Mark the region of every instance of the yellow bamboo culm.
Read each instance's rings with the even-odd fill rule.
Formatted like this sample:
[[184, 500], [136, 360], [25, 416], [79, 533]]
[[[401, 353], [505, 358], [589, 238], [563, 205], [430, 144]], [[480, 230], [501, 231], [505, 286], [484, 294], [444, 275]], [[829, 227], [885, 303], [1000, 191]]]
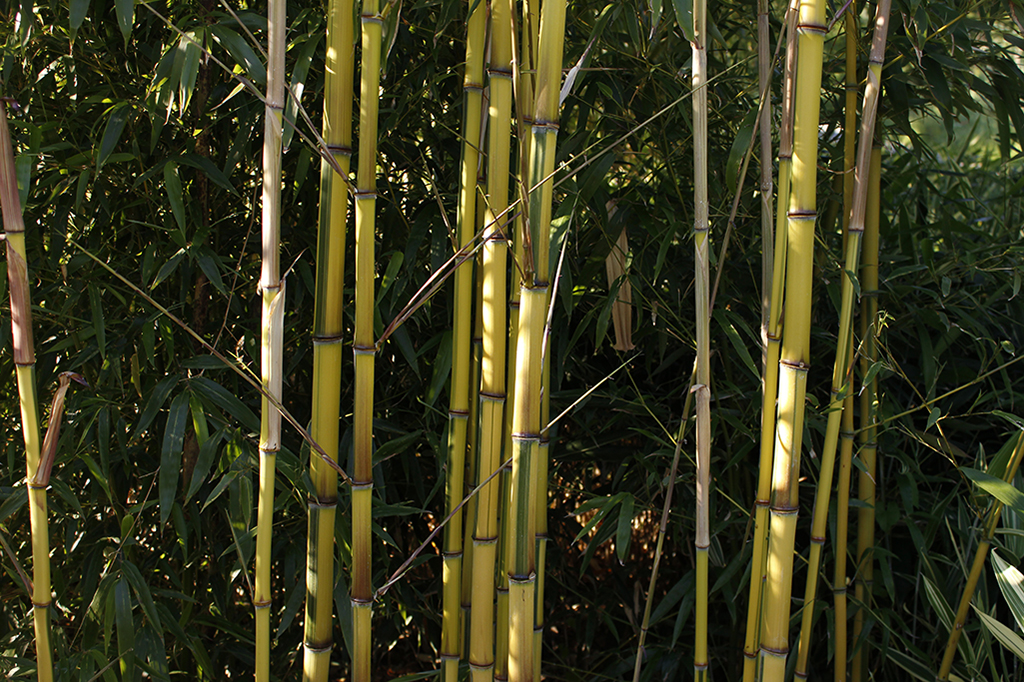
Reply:
[[706, 0], [697, 0], [693, 3], [692, 78], [691, 86], [693, 113], [694, 156], [694, 227], [696, 340], [697, 352], [695, 394], [697, 422], [696, 523], [695, 546], [696, 555], [695, 636], [694, 662], [695, 680], [703, 682], [708, 678], [709, 665], [707, 645], [709, 572], [708, 555], [710, 544], [709, 517], [710, 493], [710, 313], [709, 236], [710, 228], [707, 180], [707, 132], [708, 110], [707, 95]]
[[35, 381], [35, 361], [30, 294], [25, 245], [24, 223], [18, 189], [13, 149], [7, 119], [5, 103], [0, 102], [0, 206], [2, 210], [6, 249], [8, 282], [11, 308], [13, 355], [18, 389], [25, 449], [32, 551], [32, 595], [34, 628], [36, 644], [37, 676], [39, 682], [53, 682], [53, 655], [50, 636], [50, 606], [52, 601], [50, 571], [46, 492], [47, 482], [36, 481], [42, 459], [37, 395]]
[[372, 559], [371, 555], [372, 481], [372, 453], [375, 357], [376, 348], [374, 334], [376, 159], [383, 20], [379, 12], [379, 0], [363, 0], [361, 16], [362, 34], [362, 54], [359, 107], [359, 142], [355, 199], [355, 324], [353, 345], [355, 369], [353, 424], [352, 522], [352, 567], [351, 599], [353, 619], [352, 666], [351, 679], [355, 682], [370, 682], [371, 676]]
[[[858, 510], [857, 578], [855, 589], [855, 599], [860, 605], [854, 616], [854, 625], [851, 637], [855, 647], [851, 668], [851, 678], [855, 681], [864, 679], [864, 662], [866, 643], [862, 645], [859, 641], [864, 626], [865, 612], [869, 608], [873, 573], [875, 478], [877, 447], [877, 375], [861, 391], [860, 459], [863, 466], [858, 477], [858, 491], [862, 505]], [[862, 340], [861, 371], [863, 376], [879, 357], [875, 340], [878, 309], [878, 240], [881, 162], [881, 148], [873, 148], [865, 230], [863, 238], [860, 277], [862, 295], [861, 326]]]
[[787, 218], [787, 250], [783, 338], [779, 364], [779, 393], [775, 437], [767, 565], [761, 636], [761, 676], [766, 682], [783, 682], [789, 645], [790, 598], [792, 587], [794, 552], [807, 371], [809, 366], [810, 308], [812, 283], [814, 231], [817, 214], [816, 187], [817, 151], [823, 45], [825, 32], [824, 3], [819, 0], [802, 0], [799, 6], [797, 25], [798, 43], [794, 113], [792, 175]]
[[782, 333], [782, 305], [785, 288], [786, 236], [786, 212], [790, 186], [793, 144], [793, 96], [795, 85], [796, 51], [796, 5], [788, 7], [786, 18], [786, 66], [784, 75], [779, 154], [779, 198], [776, 203], [775, 234], [773, 241], [771, 285], [768, 300], [767, 320], [762, 329], [764, 348], [761, 437], [759, 455], [759, 473], [754, 512], [754, 528], [751, 573], [744, 650], [743, 682], [752, 682], [757, 678], [762, 619], [762, 605], [765, 580], [772, 466], [774, 454], [776, 404]]
[[[343, 304], [349, 179], [348, 175], [351, 161], [354, 65], [354, 33], [353, 0], [329, 0], [328, 12], [323, 138], [333, 163], [322, 160], [313, 333], [313, 392], [310, 430], [312, 438], [332, 458], [338, 452], [344, 336]], [[337, 502], [337, 472], [319, 457], [311, 455], [310, 476], [317, 494], [308, 503], [307, 598], [305, 634], [304, 680], [321, 682], [328, 679], [330, 662], [334, 583], [334, 545]]]
[[[852, 392], [848, 362], [852, 348], [852, 329], [854, 294], [854, 285], [849, 274], [844, 274], [841, 283], [841, 306], [831, 391], [831, 400], [828, 410], [826, 433], [821, 455], [820, 475], [815, 497], [810, 549], [796, 675], [801, 679], [807, 677], [807, 663], [811, 642], [811, 630], [818, 581], [821, 551], [824, 543], [833, 474], [845, 397]], [[864, 232], [873, 139], [879, 97], [881, 92], [881, 71], [884, 58], [891, 0], [880, 0], [877, 5], [874, 32], [862, 113], [852, 206], [846, 237], [846, 255], [844, 273], [852, 273], [858, 270], [862, 236]]]
[[[448, 454], [446, 488], [446, 516], [452, 516], [445, 528], [443, 544], [443, 611], [441, 656], [444, 682], [457, 681], [459, 661], [464, 649], [463, 634], [465, 626], [462, 616], [463, 594], [463, 514], [457, 509], [463, 498], [468, 435], [470, 426], [470, 388], [473, 297], [473, 263], [470, 257], [459, 265], [454, 277], [452, 344], [453, 348], [449, 408]], [[483, 101], [483, 59], [486, 28], [486, 8], [471, 2], [468, 7], [472, 12], [467, 21], [467, 50], [464, 80], [465, 102], [459, 208], [457, 224], [459, 249], [467, 247], [474, 237], [476, 221], [477, 175], [480, 154], [477, 145], [481, 129], [481, 112]]]

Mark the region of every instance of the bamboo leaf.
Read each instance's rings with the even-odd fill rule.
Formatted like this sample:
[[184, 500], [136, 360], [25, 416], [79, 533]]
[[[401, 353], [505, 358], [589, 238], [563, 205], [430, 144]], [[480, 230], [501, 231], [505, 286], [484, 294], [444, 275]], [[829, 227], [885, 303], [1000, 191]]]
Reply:
[[165, 188], [174, 218], [180, 230], [185, 231], [185, 209], [183, 200], [182, 187], [180, 179], [177, 172], [177, 165], [172, 160], [164, 165], [163, 171]]
[[239, 196], [237, 189], [233, 186], [228, 176], [214, 165], [209, 158], [190, 153], [183, 156], [178, 159], [181, 164], [189, 166], [201, 171], [212, 181], [218, 186], [236, 196]]
[[132, 615], [132, 608], [128, 581], [123, 577], [117, 581], [113, 593], [114, 611], [116, 626], [118, 652], [120, 657], [121, 680], [131, 681], [135, 680], [134, 650], [135, 646], [135, 628]]
[[186, 114], [191, 98], [193, 94], [198, 73], [202, 51], [201, 47], [205, 38], [205, 33], [203, 29], [186, 32], [179, 42], [178, 49], [182, 54], [182, 59], [178, 85], [178, 94], [180, 113], [183, 118]]
[[127, 103], [120, 103], [112, 109], [102, 136], [97, 155], [96, 168], [97, 174], [113, 151], [119, 141], [131, 110]]
[[967, 467], [961, 467], [960, 470], [963, 475], [973, 482], [980, 488], [1017, 512], [1024, 513], [1024, 494], [1009, 483], [986, 473]]
[[971, 604], [984, 626], [1003, 646], [1022, 660], [1024, 660], [1024, 640], [1005, 625], [996, 619]]
[[162, 444], [159, 483], [159, 503], [161, 524], [165, 524], [168, 520], [177, 490], [182, 461], [182, 451], [189, 406], [189, 393], [183, 392], [176, 396], [171, 404]]
[[122, 574], [128, 581], [137, 597], [145, 615], [158, 630], [162, 631], [163, 629], [159, 615], [154, 604], [150, 590], [138, 568], [131, 562], [127, 560], [121, 563]]
[[118, 23], [126, 45], [130, 36], [134, 22], [134, 0], [115, 0], [115, 5]]
[[218, 42], [226, 49], [242, 68], [242, 72], [256, 85], [265, 86], [267, 75], [266, 69], [261, 60], [245, 40], [239, 34], [223, 25], [215, 25], [210, 28]]
[[81, 26], [88, 13], [89, 7], [91, 0], [70, 0], [70, 15], [69, 26], [71, 43], [73, 44], [78, 30]]
[[158, 383], [150, 394], [150, 398], [143, 409], [135, 428], [133, 438], [139, 438], [148, 428], [159, 412], [174, 386], [178, 380], [178, 375], [172, 375], [165, 378]]
[[1024, 630], [1024, 574], [1001, 558], [997, 551], [992, 551], [992, 558], [996, 578], [1000, 589], [1019, 627]]
[[225, 411], [237, 420], [244, 427], [251, 432], [258, 432], [260, 427], [259, 420], [250, 409], [229, 391], [219, 384], [204, 377], [193, 377], [189, 382], [197, 392]]
[[673, 0], [673, 6], [675, 11], [677, 22], [687, 41], [692, 43], [694, 39], [693, 28], [693, 23], [692, 0]]
[[88, 289], [93, 330], [101, 358], [106, 359], [106, 348], [105, 323], [102, 304], [99, 290], [94, 284], [90, 283]]
[[313, 56], [321, 41], [322, 32], [317, 32], [304, 42], [302, 49], [300, 50], [292, 68], [292, 75], [290, 83], [290, 89], [294, 96], [287, 99], [284, 114], [285, 122], [282, 131], [282, 147], [284, 151], [288, 150], [295, 130], [296, 110], [296, 101], [300, 102], [304, 92], [306, 79], [310, 68]]
[[630, 494], [626, 494], [619, 506], [619, 514], [617, 523], [616, 538], [616, 550], [620, 563], [624, 562], [628, 555], [632, 534], [632, 525], [634, 506], [634, 497]]
[[221, 442], [226, 432], [222, 427], [202, 443], [185, 497], [186, 502], [194, 495], [205, 481], [211, 469]]

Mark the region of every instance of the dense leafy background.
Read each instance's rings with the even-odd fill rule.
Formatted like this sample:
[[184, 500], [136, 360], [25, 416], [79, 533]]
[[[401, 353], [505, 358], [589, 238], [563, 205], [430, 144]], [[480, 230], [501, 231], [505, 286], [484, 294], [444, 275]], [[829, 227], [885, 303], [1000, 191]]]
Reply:
[[[86, 253], [93, 255], [173, 312], [216, 349], [250, 370], [258, 357], [258, 191], [264, 84], [262, 3], [232, 5], [235, 17], [213, 0], [147, 4], [105, 0], [25, 1], [0, 8], [3, 93], [21, 104], [12, 120], [28, 225], [40, 392], [48, 397], [60, 371], [80, 371], [92, 385], [73, 392], [50, 496], [59, 679], [247, 678], [252, 668], [250, 578], [253, 549], [257, 392]], [[1022, 369], [1011, 363], [1023, 347], [1021, 276], [1022, 10], [1011, 2], [904, 2], [895, 7], [880, 123], [885, 143], [879, 376], [883, 382], [876, 595], [867, 636], [878, 679], [927, 678], [946, 640], [948, 603], [956, 604], [988, 499], [958, 473], [959, 465], [983, 470], [1019, 427]], [[557, 214], [568, 238], [553, 327], [554, 412], [576, 405], [560, 425], [554, 451], [544, 667], [552, 679], [623, 679], [630, 673], [668, 467], [693, 359], [689, 47], [678, 19], [689, 3], [586, 2], [570, 5], [566, 59], [575, 64], [595, 40], [563, 111]], [[382, 329], [450, 254], [459, 152], [463, 3], [422, 0], [392, 4], [387, 23], [379, 165], [378, 320]], [[719, 678], [739, 671], [759, 416], [759, 202], [749, 188], [741, 202], [714, 315], [712, 667]], [[449, 301], [443, 292], [425, 305], [387, 342], [378, 363], [375, 584], [381, 585], [440, 518], [446, 381], [450, 362]], [[757, 98], [753, 7], [726, 1], [712, 6], [711, 111], [713, 245], [719, 248]], [[288, 278], [286, 405], [301, 424], [309, 418], [310, 338], [319, 162], [306, 123], [289, 107], [299, 132], [286, 141], [282, 263], [293, 265]], [[835, 181], [841, 164], [842, 32], [836, 28], [828, 41], [823, 92], [820, 206], [828, 206], [818, 242], [811, 406], [827, 403], [840, 272]], [[685, 679], [692, 669], [692, 446], [688, 439], [647, 646], [645, 679]], [[279, 464], [274, 553], [276, 676], [290, 680], [299, 675], [308, 448], [290, 431]], [[433, 546], [375, 606], [375, 647], [378, 679], [433, 670], [439, 638], [439, 559]], [[7, 457], [0, 482], [0, 529], [23, 569], [30, 565], [21, 439], [13, 379], [0, 385], [0, 437]], [[293, 90], [317, 127], [322, 86], [323, 7], [305, 0], [290, 3], [288, 68]], [[31, 607], [11, 556], [3, 556], [0, 667], [13, 679], [33, 678]], [[636, 350], [623, 355], [611, 349], [610, 295], [603, 262], [623, 226], [628, 226]], [[1020, 679], [1020, 666], [972, 619], [957, 667], [965, 679]], [[818, 408], [810, 420], [803, 500], [811, 500], [825, 419]], [[821, 602], [813, 670], [824, 675], [830, 666], [831, 607]], [[346, 571], [338, 580], [338, 678], [346, 675]], [[990, 579], [974, 603], [1006, 623], [1012, 621]], [[593, 533], [575, 543], [583, 503], [605, 515]], [[998, 537], [1004, 556], [1018, 562], [1024, 546], [1013, 534]], [[339, 564], [348, 565], [344, 509], [338, 527]], [[11, 355], [0, 352], [0, 376], [13, 376]], [[0, 347], [10, 348], [9, 324], [0, 324]], [[583, 393], [614, 371], [614, 378], [581, 400]], [[1003, 526], [1021, 527], [1011, 512]]]

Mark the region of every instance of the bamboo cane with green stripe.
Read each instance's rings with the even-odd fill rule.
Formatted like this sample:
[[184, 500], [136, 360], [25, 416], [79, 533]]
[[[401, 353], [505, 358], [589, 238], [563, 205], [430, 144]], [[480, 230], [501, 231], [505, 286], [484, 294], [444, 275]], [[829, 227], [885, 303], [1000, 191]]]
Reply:
[[695, 639], [694, 662], [695, 677], [699, 682], [707, 679], [708, 672], [707, 629], [709, 580], [708, 552], [710, 545], [709, 519], [710, 453], [710, 341], [709, 292], [710, 286], [708, 241], [710, 229], [707, 181], [707, 131], [708, 109], [707, 101], [706, 0], [696, 0], [693, 4], [692, 75], [691, 85], [693, 114], [694, 194], [695, 305], [697, 360], [696, 382], [692, 390], [696, 393], [697, 436], [696, 477], [696, 525], [695, 546], [696, 556]]
[[800, 463], [803, 429], [807, 370], [809, 366], [810, 315], [816, 200], [817, 147], [825, 18], [824, 3], [819, 0], [805, 0], [800, 3], [797, 21], [798, 47], [794, 110], [792, 177], [787, 220], [787, 244], [784, 325], [784, 332], [779, 364], [779, 402], [776, 422], [768, 551], [761, 645], [761, 678], [770, 682], [781, 682], [784, 678], [789, 645], [788, 641]]
[[[472, 259], [457, 268], [454, 278], [452, 344], [453, 348], [450, 391], [446, 493], [447, 504], [446, 515], [451, 518], [444, 531], [443, 605], [442, 644], [443, 675], [446, 682], [453, 682], [457, 679], [460, 654], [463, 648], [461, 620], [463, 552], [463, 513], [455, 511], [463, 499], [468, 435], [470, 424], [470, 390], [473, 295], [473, 278]], [[483, 97], [483, 62], [486, 27], [486, 8], [470, 0], [469, 7], [472, 12], [467, 21], [467, 44], [464, 80], [465, 101], [459, 207], [457, 223], [459, 249], [469, 244], [475, 236], [477, 183], [479, 152], [477, 145], [480, 134]]]
[[260, 285], [262, 299], [261, 380], [263, 390], [259, 449], [260, 459], [254, 604], [256, 625], [256, 662], [255, 677], [258, 682], [270, 682], [270, 638], [271, 586], [270, 581], [276, 457], [280, 448], [281, 414], [269, 398], [280, 404], [282, 398], [283, 336], [285, 289], [280, 275], [279, 256], [282, 170], [282, 121], [284, 105], [284, 64], [286, 20], [286, 0], [271, 0], [268, 9], [268, 49], [267, 94], [265, 102], [265, 133], [263, 153], [262, 238], [262, 263]]
[[[320, 163], [320, 197], [313, 332], [313, 393], [310, 428], [312, 439], [334, 458], [339, 448], [339, 425], [344, 336], [343, 304], [348, 196], [348, 174], [351, 158], [354, 63], [352, 46], [354, 39], [353, 0], [330, 0], [328, 8], [323, 135], [327, 150], [343, 174], [338, 174], [326, 159]], [[310, 457], [310, 476], [317, 494], [308, 501], [307, 597], [305, 635], [304, 679], [325, 681], [329, 673], [334, 585], [334, 541], [337, 498], [337, 472], [319, 457]]]
[[[861, 402], [860, 459], [863, 466], [858, 476], [858, 492], [862, 505], [858, 510], [857, 578], [855, 589], [855, 599], [860, 605], [854, 617], [854, 625], [851, 637], [853, 642], [858, 643], [864, 627], [865, 612], [869, 608], [873, 573], [875, 481], [877, 446], [877, 376], [861, 388]], [[878, 314], [878, 258], [881, 150], [877, 145], [873, 150], [866, 220], [862, 248], [862, 264], [860, 270], [860, 281], [862, 293], [861, 326], [862, 339], [861, 372], [865, 377], [869, 369], [878, 359], [874, 325]], [[851, 676], [854, 681], [863, 679], [866, 643], [855, 650], [851, 668]]]
[[759, 475], [755, 502], [753, 546], [744, 650], [743, 682], [754, 682], [758, 669], [758, 646], [760, 641], [762, 621], [762, 605], [766, 564], [772, 464], [774, 455], [775, 421], [781, 336], [782, 308], [785, 279], [786, 247], [786, 213], [790, 184], [793, 143], [793, 121], [792, 116], [796, 61], [796, 7], [789, 7], [786, 16], [786, 66], [784, 74], [779, 154], [779, 198], [776, 203], [775, 236], [773, 244], [771, 286], [768, 301], [768, 321], [763, 329], [764, 351], [761, 438], [759, 454]]
[[[990, 547], [1001, 518], [1003, 503], [994, 498], [986, 519], [982, 534], [957, 610], [953, 627], [950, 632], [937, 678], [939, 681], [948, 680], [957, 649], [958, 642], [970, 610], [971, 602], [980, 577], [985, 565]], [[1018, 437], [1017, 443], [1007, 465], [1003, 479], [1007, 483], [1011, 484], [1024, 456], [1024, 431]]]
[[874, 33], [863, 105], [851, 216], [846, 236], [846, 260], [841, 285], [841, 307], [833, 375], [825, 438], [821, 455], [821, 465], [813, 512], [810, 549], [796, 675], [806, 678], [821, 551], [824, 541], [835, 461], [840, 429], [843, 405], [852, 388], [848, 362], [852, 348], [852, 328], [854, 289], [850, 274], [858, 270], [861, 241], [864, 230], [873, 135], [880, 91], [880, 79], [886, 44], [890, 4], [891, 0], [880, 0], [877, 4]]
[[375, 353], [374, 326], [376, 160], [381, 53], [383, 20], [379, 12], [379, 0], [363, 0], [361, 17], [362, 33], [362, 57], [360, 87], [359, 134], [355, 212], [355, 318], [354, 340], [355, 382], [353, 424], [354, 466], [352, 480], [352, 551], [353, 561], [351, 595], [353, 622], [352, 681], [370, 682], [370, 673], [372, 599], [371, 575], [372, 460], [372, 449]]
[[532, 682], [535, 668], [533, 642], [536, 569], [535, 560], [536, 507], [533, 499], [535, 475], [540, 446], [541, 395], [544, 327], [546, 323], [550, 265], [550, 231], [555, 153], [558, 129], [558, 96], [560, 88], [565, 15], [565, 0], [547, 0], [541, 8], [534, 115], [530, 156], [529, 207], [524, 254], [520, 318], [516, 355], [516, 385], [513, 412], [513, 470], [511, 479], [512, 547], [508, 560], [509, 578], [509, 679], [513, 682]]
[[32, 552], [32, 595], [37, 675], [39, 682], [53, 682], [53, 655], [50, 634], [50, 605], [52, 601], [51, 588], [46, 491], [47, 483], [37, 480], [41, 462], [41, 445], [37, 394], [35, 382], [35, 361], [30, 294], [25, 243], [25, 231], [17, 180], [12, 142], [8, 126], [5, 101], [0, 101], [0, 206], [2, 210], [5, 238], [12, 327], [12, 343], [25, 449]]

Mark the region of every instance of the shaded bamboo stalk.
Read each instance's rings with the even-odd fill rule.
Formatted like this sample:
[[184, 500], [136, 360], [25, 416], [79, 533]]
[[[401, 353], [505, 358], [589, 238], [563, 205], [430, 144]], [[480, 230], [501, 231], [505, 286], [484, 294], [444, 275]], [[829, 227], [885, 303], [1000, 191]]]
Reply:
[[[613, 290], [616, 282], [623, 277], [612, 306], [612, 320], [615, 337], [614, 350], [622, 352], [633, 350], [635, 346], [632, 342], [631, 326], [632, 306], [632, 292], [631, 283], [626, 273], [626, 259], [629, 251], [627, 229], [625, 224], [605, 261], [607, 278], [609, 290]], [[608, 202], [608, 220], [610, 221], [616, 210], [614, 202]]]
[[758, 0], [758, 66], [759, 88], [763, 101], [759, 118], [760, 166], [760, 179], [762, 258], [761, 298], [762, 302], [761, 326], [762, 330], [762, 366], [766, 360], [766, 340], [770, 316], [774, 263], [773, 194], [772, 133], [772, 110], [770, 99], [773, 66], [770, 51], [769, 0]]
[[880, 80], [885, 51], [891, 0], [881, 0], [877, 3], [874, 32], [863, 104], [851, 215], [846, 236], [846, 258], [841, 285], [841, 307], [831, 390], [831, 400], [828, 410], [826, 433], [821, 456], [821, 465], [813, 512], [810, 550], [796, 673], [798, 677], [806, 678], [811, 639], [811, 629], [819, 575], [821, 550], [823, 546], [830, 501], [832, 480], [845, 397], [852, 392], [848, 361], [852, 350], [852, 325], [854, 297], [854, 284], [849, 273], [854, 273], [858, 270], [862, 236], [864, 232], [873, 136], [880, 92]]
[[[472, 259], [460, 264], [454, 275], [451, 384], [450, 389], [446, 496], [447, 502], [446, 515], [451, 517], [445, 528], [443, 544], [443, 612], [441, 653], [444, 681], [453, 682], [458, 678], [458, 664], [463, 647], [461, 618], [463, 554], [463, 514], [456, 510], [463, 498], [468, 434], [470, 423], [470, 391], [473, 288]], [[486, 29], [486, 8], [480, 3], [469, 2], [472, 13], [467, 20], [467, 47], [464, 81], [465, 100], [459, 208], [457, 222], [457, 246], [461, 249], [471, 242], [475, 233], [477, 181], [483, 88], [483, 57]]]
[[[1000, 521], [1004, 503], [994, 498], [986, 519], [982, 534], [957, 610], [953, 628], [950, 633], [937, 677], [938, 680], [948, 680], [960, 637], [970, 610], [971, 601], [975, 592], [981, 574], [984, 568], [993, 537]], [[1024, 431], [1018, 436], [1018, 440], [1007, 466], [1003, 480], [1011, 485], [1024, 455]]]
[[694, 222], [696, 342], [697, 352], [695, 395], [697, 421], [696, 428], [696, 530], [695, 537], [696, 569], [694, 670], [696, 679], [700, 682], [707, 679], [709, 667], [707, 645], [709, 572], [708, 555], [710, 544], [709, 522], [710, 450], [710, 322], [709, 309], [710, 285], [708, 240], [710, 229], [707, 182], [707, 99], [706, 0], [697, 0], [693, 3], [692, 78], [691, 86], [693, 115], [694, 157]]
[[795, 538], [807, 371], [809, 367], [810, 310], [813, 263], [814, 231], [817, 215], [816, 186], [817, 152], [823, 46], [825, 31], [824, 3], [818, 0], [800, 2], [797, 21], [798, 49], [794, 114], [792, 174], [787, 219], [787, 249], [783, 340], [779, 364], [778, 412], [776, 421], [768, 549], [761, 640], [762, 678], [770, 682], [783, 682], [789, 647], [788, 641]]
[[6, 115], [6, 100], [0, 103], [0, 202], [4, 225], [12, 325], [12, 342], [25, 448], [32, 551], [32, 587], [33, 617], [36, 642], [37, 674], [39, 682], [53, 682], [53, 655], [50, 636], [50, 619], [51, 589], [46, 490], [48, 483], [37, 479], [41, 462], [38, 407], [35, 380], [35, 361], [30, 294], [25, 243], [25, 231], [16, 174], [13, 148]]
[[[858, 491], [862, 505], [858, 510], [857, 578], [854, 595], [859, 607], [854, 617], [854, 625], [851, 637], [855, 647], [850, 676], [856, 681], [864, 679], [864, 662], [866, 643], [862, 646], [859, 642], [864, 625], [865, 613], [869, 607], [873, 574], [875, 479], [877, 448], [876, 438], [877, 424], [877, 376], [861, 388], [861, 402], [860, 459], [863, 466], [858, 477]], [[868, 370], [878, 359], [874, 325], [878, 312], [878, 262], [881, 149], [877, 146], [873, 149], [866, 222], [862, 247], [862, 264], [860, 270], [860, 283], [862, 292], [861, 327], [862, 339], [861, 372], [864, 377]]]
[[[320, 198], [313, 333], [313, 392], [311, 422], [311, 436], [330, 457], [336, 457], [339, 447], [339, 426], [344, 337], [343, 305], [348, 191], [347, 183], [351, 157], [354, 62], [353, 55], [354, 28], [352, 0], [330, 0], [328, 7], [327, 42], [323, 136], [331, 156], [344, 175], [339, 175], [325, 159], [321, 163]], [[321, 457], [310, 457], [310, 474], [317, 495], [308, 500], [307, 600], [304, 643], [304, 679], [322, 681], [328, 678], [330, 661], [334, 576], [334, 544], [337, 501], [337, 473]]]
[[353, 613], [352, 682], [369, 682], [371, 675], [372, 560], [371, 556], [372, 478], [372, 449], [375, 353], [374, 329], [376, 158], [383, 19], [379, 12], [379, 0], [363, 0], [361, 18], [362, 36], [359, 113], [359, 144], [355, 201], [355, 317], [354, 340], [355, 384], [353, 422], [354, 462], [352, 480], [352, 552], [353, 560], [351, 598]]
[[276, 457], [280, 448], [281, 412], [274, 406], [282, 401], [283, 332], [285, 295], [279, 267], [282, 166], [282, 121], [284, 105], [284, 65], [286, 18], [286, 0], [271, 0], [268, 9], [268, 51], [267, 94], [265, 102], [265, 134], [263, 152], [262, 235], [262, 266], [259, 286], [262, 298], [261, 343], [261, 422], [259, 448], [260, 458], [254, 602], [256, 626], [256, 660], [255, 675], [257, 682], [270, 682], [271, 615], [272, 593], [270, 570], [272, 559], [272, 540]]
[[743, 682], [753, 682], [758, 672], [758, 647], [761, 636], [763, 595], [765, 579], [772, 467], [774, 454], [775, 422], [779, 363], [782, 335], [782, 305], [785, 286], [786, 240], [786, 210], [790, 188], [793, 145], [793, 107], [797, 50], [796, 18], [797, 13], [795, 3], [786, 10], [786, 55], [784, 76], [779, 151], [779, 198], [776, 203], [775, 230], [772, 258], [772, 271], [767, 324], [763, 329], [764, 357], [762, 391], [762, 419], [758, 469], [759, 473], [755, 502], [751, 573], [745, 636]]
[[511, 480], [512, 546], [508, 560], [509, 578], [509, 679], [513, 682], [533, 682], [535, 668], [533, 638], [536, 573], [535, 557], [536, 505], [533, 499], [540, 446], [543, 355], [543, 338], [546, 325], [550, 266], [550, 233], [556, 141], [558, 132], [558, 111], [566, 8], [564, 0], [546, 0], [541, 9], [536, 76], [536, 95], [531, 136], [528, 219], [524, 237], [523, 281], [521, 287], [521, 307], [516, 356], [516, 385], [513, 412], [513, 468]]

